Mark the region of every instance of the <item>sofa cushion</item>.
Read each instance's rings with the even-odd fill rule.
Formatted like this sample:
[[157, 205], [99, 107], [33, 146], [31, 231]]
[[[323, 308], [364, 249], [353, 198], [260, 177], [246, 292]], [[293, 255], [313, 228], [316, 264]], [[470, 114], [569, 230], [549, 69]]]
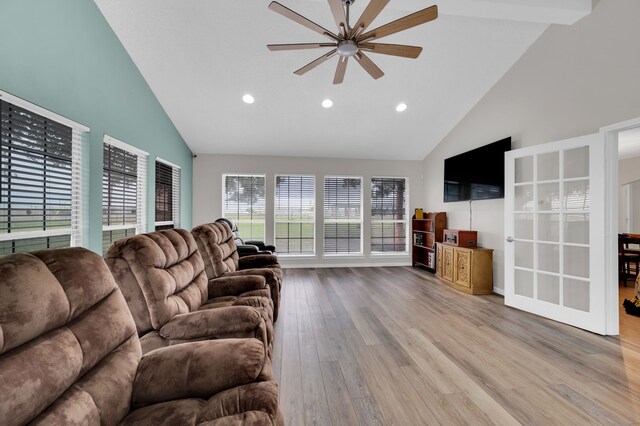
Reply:
[[105, 259], [124, 294], [134, 316], [140, 334], [160, 328], [176, 315], [196, 311], [208, 299], [208, 285], [203, 262], [194, 239], [189, 232], [181, 229], [172, 229], [138, 235], [118, 241], [111, 246], [105, 255]]
[[134, 376], [141, 354], [134, 323], [125, 301], [101, 257], [85, 249], [73, 248], [0, 257], [0, 335], [2, 339], [0, 348], [0, 425], [23, 424], [33, 420], [41, 424], [56, 424], [55, 419], [65, 419], [64, 424], [89, 424], [98, 419], [103, 424], [115, 424], [129, 412]]

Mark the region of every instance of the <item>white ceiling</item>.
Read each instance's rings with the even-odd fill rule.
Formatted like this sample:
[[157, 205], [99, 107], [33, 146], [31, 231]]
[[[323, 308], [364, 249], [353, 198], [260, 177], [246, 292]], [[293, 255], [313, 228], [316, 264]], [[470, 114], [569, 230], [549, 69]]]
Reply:
[[618, 134], [618, 155], [619, 159], [624, 159], [629, 158], [640, 157], [640, 128], [636, 128], [626, 131], [622, 132]]
[[[332, 84], [337, 59], [333, 58], [303, 76], [294, 75], [293, 71], [325, 53], [328, 49], [270, 53], [264, 45], [272, 43], [327, 42], [321, 36], [269, 10], [270, 0], [95, 0], [101, 10], [180, 133], [194, 153], [239, 154], [384, 159], [422, 159], [439, 143], [542, 33], [550, 23], [571, 24], [591, 11], [591, 0], [441, 0], [438, 4], [441, 16], [435, 21], [386, 38], [382, 42], [423, 46], [425, 51], [415, 60], [374, 54], [368, 55], [387, 75], [375, 81], [354, 61], [350, 61], [344, 83], [338, 86]], [[323, 0], [279, 0], [287, 6], [330, 30], [335, 26], [327, 2]], [[390, 3], [370, 29], [431, 5], [430, 1], [405, 0]], [[352, 8], [352, 24], [369, 1], [358, 0]], [[253, 105], [245, 105], [240, 98], [249, 92], [257, 99]], [[333, 109], [323, 109], [320, 104], [325, 97], [334, 100]], [[405, 113], [396, 113], [395, 107], [401, 101], [409, 105]]]

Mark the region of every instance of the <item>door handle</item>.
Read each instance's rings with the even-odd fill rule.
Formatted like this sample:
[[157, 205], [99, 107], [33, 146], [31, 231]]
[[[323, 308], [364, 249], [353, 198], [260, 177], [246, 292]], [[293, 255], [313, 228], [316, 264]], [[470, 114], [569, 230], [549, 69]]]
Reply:
[[509, 236], [507, 236], [506, 239], [506, 241], [511, 243], [512, 242], [514, 241], [513, 237]]

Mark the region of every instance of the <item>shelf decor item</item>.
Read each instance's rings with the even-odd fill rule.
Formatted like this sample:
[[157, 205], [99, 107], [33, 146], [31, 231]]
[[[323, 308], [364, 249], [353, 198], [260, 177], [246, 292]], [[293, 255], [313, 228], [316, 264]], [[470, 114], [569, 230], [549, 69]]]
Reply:
[[424, 212], [422, 208], [416, 208], [415, 210], [415, 214], [414, 218], [418, 220], [423, 220], [424, 218]]
[[[424, 213], [422, 209], [416, 209], [416, 213], [413, 218], [412, 223], [413, 246], [412, 249], [412, 266], [421, 265], [431, 272], [435, 272], [437, 259], [436, 248], [435, 243], [443, 241], [443, 232], [446, 225], [446, 213], [440, 212]], [[418, 218], [420, 211], [422, 214], [422, 219]]]
[[444, 238], [443, 243], [448, 245], [460, 247], [477, 247], [477, 231], [465, 230], [456, 230], [444, 229]]

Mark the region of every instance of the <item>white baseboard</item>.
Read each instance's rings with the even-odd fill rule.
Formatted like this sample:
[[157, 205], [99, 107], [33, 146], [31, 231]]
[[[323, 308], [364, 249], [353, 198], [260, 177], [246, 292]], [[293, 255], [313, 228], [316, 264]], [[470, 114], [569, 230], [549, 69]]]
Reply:
[[493, 292], [502, 296], [504, 296], [504, 290], [499, 288], [495, 288], [494, 286], [493, 291]]
[[315, 268], [343, 268], [376, 267], [389, 267], [412, 266], [412, 262], [404, 260], [394, 261], [387, 261], [371, 263], [372, 262], [352, 262], [346, 263], [325, 261], [316, 263], [288, 263], [281, 259], [280, 263], [283, 268], [288, 269]]

